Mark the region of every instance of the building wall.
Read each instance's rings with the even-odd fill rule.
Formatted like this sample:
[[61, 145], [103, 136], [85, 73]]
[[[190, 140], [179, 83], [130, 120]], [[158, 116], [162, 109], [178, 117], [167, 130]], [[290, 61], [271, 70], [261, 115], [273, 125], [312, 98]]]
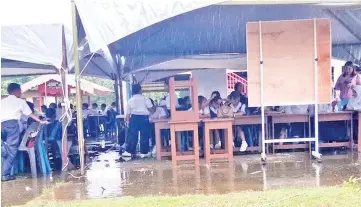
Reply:
[[205, 69], [207, 70], [202, 70], [192, 71], [192, 78], [196, 79], [198, 82], [198, 94], [203, 96], [209, 99], [213, 91], [219, 91], [221, 95], [221, 97], [227, 97], [227, 71], [224, 69]]

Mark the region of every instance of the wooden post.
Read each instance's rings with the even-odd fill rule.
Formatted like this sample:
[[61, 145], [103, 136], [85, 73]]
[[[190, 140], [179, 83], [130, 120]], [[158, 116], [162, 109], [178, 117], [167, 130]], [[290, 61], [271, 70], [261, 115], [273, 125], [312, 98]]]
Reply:
[[80, 73], [78, 43], [78, 33], [77, 29], [76, 10], [76, 6], [74, 0], [71, 1], [72, 5], [72, 22], [73, 36], [74, 58], [74, 69], [75, 73], [76, 89], [76, 98], [77, 120], [77, 125], [78, 139], [79, 151], [80, 165], [80, 169], [81, 175], [84, 175], [84, 143], [83, 121], [82, 110], [82, 95], [80, 87]]

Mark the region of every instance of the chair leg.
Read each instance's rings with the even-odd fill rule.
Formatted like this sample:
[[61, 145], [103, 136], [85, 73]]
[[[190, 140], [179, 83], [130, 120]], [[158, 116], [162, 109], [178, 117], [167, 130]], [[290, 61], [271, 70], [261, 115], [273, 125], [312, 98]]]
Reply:
[[37, 177], [36, 159], [35, 150], [36, 149], [32, 148], [27, 151], [28, 153], [29, 158], [30, 162], [32, 177], [35, 178]]

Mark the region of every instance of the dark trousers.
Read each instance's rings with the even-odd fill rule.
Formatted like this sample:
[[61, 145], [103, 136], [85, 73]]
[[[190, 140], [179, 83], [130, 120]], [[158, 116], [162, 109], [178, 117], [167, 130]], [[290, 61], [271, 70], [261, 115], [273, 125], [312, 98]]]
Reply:
[[138, 140], [138, 132], [140, 132], [140, 150], [141, 154], [147, 154], [149, 151], [149, 139], [150, 135], [149, 128], [150, 128], [149, 117], [145, 115], [131, 115], [130, 122], [129, 120], [129, 125], [127, 143], [127, 149], [126, 151], [132, 154], [136, 154], [136, 148]]
[[19, 125], [17, 120], [8, 120], [10, 121], [5, 121], [1, 123], [1, 137], [2, 141], [1, 142], [2, 158], [1, 175], [4, 176], [10, 175], [12, 166], [17, 153], [20, 142], [20, 134]]

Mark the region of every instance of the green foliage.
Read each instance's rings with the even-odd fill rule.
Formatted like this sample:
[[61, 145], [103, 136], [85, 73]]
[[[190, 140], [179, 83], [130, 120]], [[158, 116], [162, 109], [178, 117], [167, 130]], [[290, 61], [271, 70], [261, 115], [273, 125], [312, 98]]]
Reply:
[[20, 77], [2, 77], [1, 80], [1, 95], [7, 95], [7, 86], [11, 83], [16, 83], [20, 84], [20, 85], [25, 83], [35, 78], [37, 76], [22, 76]]

